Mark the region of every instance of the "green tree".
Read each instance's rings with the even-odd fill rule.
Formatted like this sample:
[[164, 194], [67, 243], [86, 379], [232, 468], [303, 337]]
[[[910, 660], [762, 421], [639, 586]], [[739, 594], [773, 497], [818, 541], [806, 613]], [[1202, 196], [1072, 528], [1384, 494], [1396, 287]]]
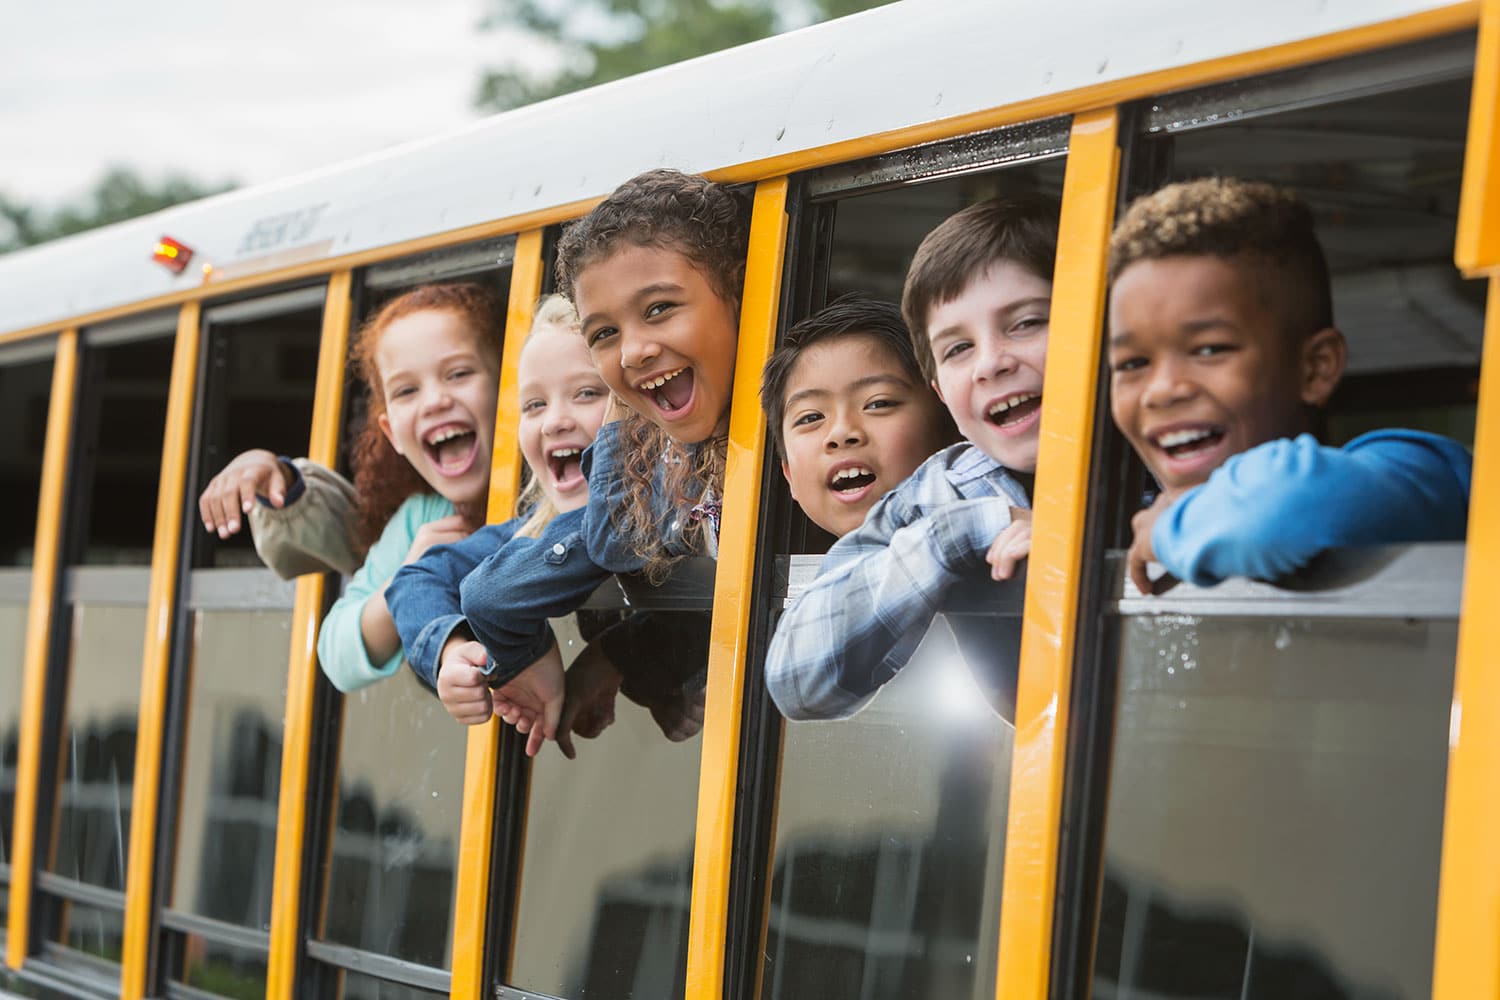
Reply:
[[553, 0], [490, 0], [491, 11], [482, 24], [485, 28], [516, 27], [550, 43], [560, 58], [559, 68], [548, 74], [530, 73], [513, 65], [488, 70], [481, 80], [475, 102], [482, 111], [506, 110], [767, 37], [783, 31], [881, 5], [891, 0], [807, 0], [793, 9], [778, 0], [575, 0], [569, 4]]
[[108, 169], [85, 197], [75, 204], [64, 206], [52, 212], [43, 212], [0, 193], [0, 252], [6, 252], [154, 212], [173, 205], [219, 193], [234, 187], [232, 183], [206, 184], [178, 175], [169, 175], [156, 184], [148, 181], [129, 168], [117, 166]]

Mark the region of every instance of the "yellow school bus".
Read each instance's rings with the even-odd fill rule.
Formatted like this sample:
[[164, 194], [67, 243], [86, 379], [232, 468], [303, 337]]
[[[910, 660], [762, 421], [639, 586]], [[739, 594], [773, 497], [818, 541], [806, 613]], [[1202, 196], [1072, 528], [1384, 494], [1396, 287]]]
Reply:
[[[1500, 998], [1500, 381], [1500, 0], [1267, 0], [1254, 4], [1072, 0], [1030, 5], [978, 1], [894, 5], [499, 116], [465, 130], [285, 182], [220, 196], [0, 259], [0, 462], [10, 509], [0, 547], [0, 995], [95, 998], [857, 998]], [[672, 744], [635, 705], [570, 762], [550, 747], [530, 763], [504, 726], [457, 727], [408, 672], [342, 697], [318, 673], [315, 630], [339, 583], [332, 575], [276, 580], [244, 541], [206, 536], [191, 511], [198, 490], [231, 455], [256, 445], [338, 466], [363, 404], [345, 373], [350, 328], [392, 294], [423, 281], [482, 280], [509, 297], [489, 513], [508, 517], [518, 482], [516, 358], [560, 231], [626, 177], [659, 164], [706, 173], [753, 195], [719, 554], [654, 590], [626, 580], [594, 603], [711, 616], [702, 734]], [[1062, 206], [1030, 566], [1024, 584], [977, 584], [947, 613], [1019, 616], [1023, 636], [1014, 720], [984, 708], [946, 629], [864, 711], [842, 722], [785, 723], [766, 697], [760, 669], [777, 615], [828, 543], [797, 511], [777, 474], [756, 392], [761, 366], [786, 326], [849, 290], [895, 299], [920, 236], [959, 207], [1007, 190], [1056, 193]], [[1335, 553], [1295, 580], [1143, 596], [1124, 586], [1118, 555], [1147, 481], [1109, 421], [1100, 353], [1107, 233], [1127, 200], [1174, 179], [1218, 172], [1294, 185], [1315, 208], [1353, 360], [1329, 415], [1332, 440], [1393, 423], [1442, 431], [1474, 446], [1475, 470], [1468, 542]], [[177, 272], [151, 259], [164, 238], [181, 264]]]

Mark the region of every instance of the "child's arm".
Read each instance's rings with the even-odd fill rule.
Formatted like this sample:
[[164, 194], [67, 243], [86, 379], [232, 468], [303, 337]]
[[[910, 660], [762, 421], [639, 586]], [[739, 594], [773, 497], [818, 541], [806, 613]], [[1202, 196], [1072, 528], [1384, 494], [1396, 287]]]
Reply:
[[[319, 661], [324, 672], [338, 690], [348, 692], [393, 674], [401, 664], [401, 647], [385, 604], [384, 591], [391, 578], [411, 552], [423, 529], [435, 521], [428, 517], [441, 504], [435, 498], [420, 496], [407, 499], [394, 515], [341, 596], [322, 621], [318, 642]], [[369, 628], [369, 618], [387, 626], [390, 636]]]
[[247, 513], [255, 548], [263, 562], [285, 580], [306, 573], [334, 571], [347, 576], [356, 572], [364, 556], [355, 536], [356, 494], [352, 485], [338, 473], [304, 458], [291, 462], [277, 461], [290, 483], [282, 493], [259, 494]]
[[462, 541], [429, 549], [417, 560], [401, 567], [395, 574], [386, 590], [385, 599], [408, 660], [417, 676], [431, 688], [437, 689], [443, 652], [457, 629], [466, 625], [460, 602], [460, 582], [486, 558], [511, 540], [518, 522], [513, 520], [501, 524], [484, 526]]
[[878, 501], [862, 526], [836, 543], [826, 556], [816, 580], [783, 615], [772, 642], [765, 669], [767, 687], [780, 710], [790, 719], [824, 719], [848, 716], [860, 708], [907, 663], [950, 588], [965, 572], [983, 565], [988, 550], [1012, 518], [1011, 500], [1001, 497], [958, 500], [935, 507], [918, 519], [896, 492]]
[[544, 656], [555, 643], [548, 619], [565, 616], [578, 609], [610, 574], [588, 559], [582, 539], [583, 508], [556, 516], [538, 538], [516, 537], [487, 556], [460, 584], [461, 612], [475, 636], [489, 652], [492, 684], [504, 684]]
[[1472, 457], [1464, 447], [1449, 439], [1416, 431], [1390, 430], [1364, 434], [1341, 449], [1322, 446], [1310, 435], [1270, 442], [1231, 458], [1203, 484], [1187, 492], [1149, 524], [1150, 553], [1137, 540], [1132, 559], [1156, 557], [1174, 576], [1205, 587], [1237, 575], [1272, 580], [1294, 572], [1327, 548], [1465, 538]]
[[623, 446], [621, 439], [625, 426], [624, 420], [611, 420], [602, 425], [594, 440], [582, 455], [581, 468], [589, 483], [589, 500], [582, 512], [581, 530], [587, 558], [607, 574], [639, 572], [645, 563], [626, 539], [619, 534], [612, 523], [612, 512], [622, 509], [626, 501], [626, 489], [623, 471]]

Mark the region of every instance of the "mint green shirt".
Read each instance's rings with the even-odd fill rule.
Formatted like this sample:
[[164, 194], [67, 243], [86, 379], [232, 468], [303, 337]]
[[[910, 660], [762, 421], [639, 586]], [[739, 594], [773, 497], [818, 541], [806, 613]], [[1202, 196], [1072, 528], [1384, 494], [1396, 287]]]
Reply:
[[323, 671], [336, 688], [347, 693], [391, 675], [400, 668], [403, 658], [399, 652], [381, 665], [372, 663], [361, 634], [360, 619], [365, 603], [382, 590], [403, 563], [419, 529], [428, 523], [451, 515], [456, 511], [450, 501], [437, 494], [425, 493], [408, 497], [393, 515], [379, 538], [370, 548], [363, 563], [322, 622], [318, 642], [318, 657]]

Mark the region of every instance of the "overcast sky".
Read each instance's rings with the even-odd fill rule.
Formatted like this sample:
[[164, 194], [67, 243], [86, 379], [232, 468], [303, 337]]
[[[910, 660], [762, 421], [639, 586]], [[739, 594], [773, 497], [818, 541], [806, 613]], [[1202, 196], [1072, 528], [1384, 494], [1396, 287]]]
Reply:
[[483, 67], [511, 57], [532, 64], [549, 57], [513, 34], [477, 31], [484, 0], [267, 0], [162, 4], [122, 3], [117, 0], [13, 0], [0, 13], [0, 191], [23, 201], [52, 206], [83, 194], [108, 165], [122, 163], [155, 177], [171, 169], [206, 181], [230, 179], [249, 184], [275, 179], [460, 126], [477, 118], [470, 103]]

